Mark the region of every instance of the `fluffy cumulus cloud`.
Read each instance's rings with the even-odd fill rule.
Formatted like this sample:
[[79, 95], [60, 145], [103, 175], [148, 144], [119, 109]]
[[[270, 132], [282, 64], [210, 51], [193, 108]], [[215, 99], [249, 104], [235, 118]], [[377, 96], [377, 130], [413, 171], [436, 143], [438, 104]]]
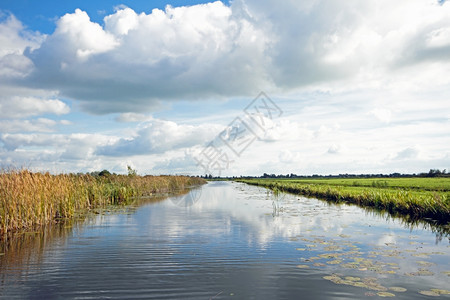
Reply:
[[[281, 3], [275, 1], [237, 0], [228, 6], [219, 1], [187, 7], [168, 7], [164, 10], [155, 9], [148, 13], [140, 13], [126, 7], [119, 7], [116, 12], [105, 17], [102, 24], [92, 22], [88, 14], [78, 9], [61, 17], [54, 33], [46, 37], [29, 34], [23, 37], [24, 28], [12, 15], [0, 27], [3, 38], [1, 56], [10, 65], [1, 69], [11, 76], [22, 76], [21, 84], [58, 91], [64, 97], [81, 101], [84, 110], [95, 113], [151, 111], [159, 101], [183, 99], [206, 99], [215, 97], [254, 96], [258, 90], [287, 91], [309, 86], [330, 86], [331, 82], [337, 82], [337, 87], [356, 88], [343, 84], [344, 80], [353, 80], [367, 86], [391, 84], [400, 84], [403, 76], [416, 72], [422, 74], [420, 80], [433, 81], [433, 74], [440, 73], [438, 81], [448, 83], [450, 43], [450, 5], [429, 0], [373, 1], [285, 1]], [[6, 59], [9, 54], [17, 57]]]
[[[108, 163], [108, 167], [114, 166], [115, 162], [103, 161], [99, 160], [94, 153], [97, 148], [112, 142], [116, 137], [100, 134], [69, 134], [47, 133], [5, 133], [0, 135], [0, 167], [10, 166], [17, 167], [25, 167], [38, 170], [44, 170], [57, 173], [63, 172], [95, 171], [104, 168]], [[127, 168], [126, 167], [116, 171], [123, 172]]]
[[51, 119], [43, 118], [36, 118], [38, 119], [24, 120], [19, 120], [15, 119], [11, 120], [0, 120], [0, 132], [16, 133], [17, 132], [52, 132], [57, 130], [57, 125], [68, 125], [72, 124], [69, 121], [65, 120], [56, 121]]
[[45, 39], [41, 34], [27, 30], [21, 22], [12, 15], [0, 12], [0, 132], [5, 133], [29, 131], [44, 132], [53, 131], [57, 125], [68, 124], [65, 120], [58, 121], [38, 116], [47, 115], [55, 115], [59, 116], [69, 113], [70, 109], [68, 105], [57, 98], [57, 92], [49, 90], [37, 88], [20, 84], [19, 82], [28, 76], [34, 70], [34, 65], [32, 61], [23, 54], [26, 52], [39, 48]]
[[[199, 150], [224, 129], [198, 112], [189, 126], [183, 117], [175, 121], [153, 118], [151, 112], [174, 108], [167, 104], [177, 100], [248, 99], [262, 90], [284, 99], [282, 107], [286, 114], [258, 135], [257, 145], [264, 145], [264, 152], [249, 148], [230, 172], [251, 172], [255, 174], [291, 168], [307, 173], [367, 170], [377, 172], [389, 166], [409, 171], [406, 165], [440, 167], [449, 162], [448, 139], [450, 76], [450, 3], [436, 0], [330, 0], [286, 1], [234, 0], [229, 6], [220, 2], [139, 12], [121, 5], [100, 23], [93, 22], [87, 13], [79, 9], [59, 17], [53, 34], [43, 35], [29, 30], [12, 15], [0, 14], [0, 155], [3, 163], [14, 159], [29, 161], [56, 161], [64, 165], [71, 160], [73, 169], [106, 165], [119, 169], [125, 164], [139, 165], [134, 157], [146, 157], [146, 169], [177, 170], [192, 165], [192, 149]], [[120, 129], [93, 133], [80, 126], [66, 134], [57, 131], [61, 126], [71, 124], [62, 118], [74, 111], [98, 115], [116, 114], [109, 121]], [[231, 122], [222, 118], [220, 124]], [[165, 159], [158, 158], [163, 152]]]
[[1, 102], [1, 96], [0, 98], [0, 118], [17, 118], [33, 116], [50, 113], [51, 114], [61, 115], [62, 114], [67, 114], [70, 110], [68, 106], [63, 102], [57, 99], [43, 99], [32, 97], [12, 97]]
[[100, 147], [95, 154], [107, 156], [119, 156], [142, 155], [158, 154], [173, 150], [184, 149], [195, 146], [201, 145], [207, 141], [213, 139], [218, 132], [219, 126], [209, 126], [205, 123], [203, 126], [181, 125], [171, 121], [154, 119], [142, 124], [140, 129], [131, 137], [119, 139], [110, 144]]
[[64, 96], [81, 101], [86, 110], [97, 113], [150, 110], [159, 100], [187, 98], [210, 98], [214, 96], [227, 96], [245, 93], [256, 93], [256, 88], [265, 83], [264, 75], [267, 58], [264, 54], [268, 41], [263, 32], [244, 19], [235, 17], [231, 8], [219, 2], [193, 6], [173, 8], [169, 6], [163, 11], [155, 8], [150, 14], [137, 13], [129, 8], [119, 9], [115, 14], [105, 17], [103, 27], [89, 20], [89, 16], [81, 10], [65, 15], [58, 20], [56, 31], [44, 41], [39, 48], [27, 53], [26, 57], [32, 61], [35, 67], [34, 71], [28, 78], [29, 82], [52, 89], [58, 89]]
[[23, 77], [29, 74], [33, 66], [32, 61], [23, 55], [26, 48], [27, 49], [34, 49], [40, 46], [44, 38], [44, 37], [39, 34], [31, 32], [26, 30], [21, 22], [12, 15], [6, 15], [0, 11], [0, 80]]

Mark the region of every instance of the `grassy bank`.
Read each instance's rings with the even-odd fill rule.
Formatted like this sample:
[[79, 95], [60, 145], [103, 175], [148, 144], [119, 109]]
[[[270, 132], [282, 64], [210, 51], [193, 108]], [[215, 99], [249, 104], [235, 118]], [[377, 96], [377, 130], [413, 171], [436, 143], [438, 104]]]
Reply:
[[4, 234], [11, 231], [28, 228], [38, 225], [43, 225], [61, 218], [70, 218], [82, 210], [95, 208], [115, 204], [124, 204], [137, 197], [174, 191], [195, 185], [204, 184], [204, 180], [199, 178], [179, 176], [134, 176], [118, 175], [98, 176], [69, 174], [53, 175], [46, 173], [35, 173], [25, 170], [15, 170], [0, 173], [0, 233]]
[[311, 196], [331, 201], [352, 203], [367, 207], [372, 207], [395, 214], [407, 215], [415, 219], [430, 218], [437, 220], [441, 223], [448, 223], [450, 220], [450, 178], [416, 178], [409, 180], [404, 178], [400, 179], [381, 178], [379, 179], [276, 179], [247, 179], [238, 181], [254, 185], [262, 186], [274, 190], [282, 191], [300, 195]]
[[450, 178], [446, 177], [438, 178], [440, 177], [430, 178], [423, 178], [413, 177], [411, 178], [338, 178], [325, 179], [321, 178], [315, 179], [310, 178], [304, 179], [292, 179], [288, 178], [282, 179], [272, 179], [278, 181], [310, 184], [336, 186], [357, 187], [366, 187], [389, 188], [410, 190], [427, 191], [450, 192]]

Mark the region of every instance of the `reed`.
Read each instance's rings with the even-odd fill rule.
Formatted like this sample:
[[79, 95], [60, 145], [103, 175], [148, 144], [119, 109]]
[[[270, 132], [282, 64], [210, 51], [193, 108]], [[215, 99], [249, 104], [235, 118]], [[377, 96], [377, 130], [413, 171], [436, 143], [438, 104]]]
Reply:
[[374, 208], [387, 211], [393, 214], [407, 215], [415, 219], [431, 218], [442, 223], [448, 223], [450, 220], [450, 192], [444, 192], [440, 189], [432, 190], [421, 190], [401, 188], [371, 187], [346, 186], [333, 184], [327, 185], [322, 182], [315, 184], [312, 182], [297, 182], [293, 180], [257, 179], [238, 180], [253, 185], [262, 186], [274, 190], [315, 197], [335, 202], [344, 202], [357, 204], [361, 206]]
[[99, 176], [67, 174], [53, 175], [46, 173], [34, 173], [27, 170], [8, 170], [0, 173], [0, 234], [5, 234], [11, 231], [29, 228], [39, 225], [44, 225], [59, 219], [74, 217], [76, 213], [86, 209], [92, 209], [117, 204], [124, 204], [140, 196], [148, 196], [157, 193], [166, 193], [205, 183], [202, 178], [179, 176], [135, 176], [117, 175]]

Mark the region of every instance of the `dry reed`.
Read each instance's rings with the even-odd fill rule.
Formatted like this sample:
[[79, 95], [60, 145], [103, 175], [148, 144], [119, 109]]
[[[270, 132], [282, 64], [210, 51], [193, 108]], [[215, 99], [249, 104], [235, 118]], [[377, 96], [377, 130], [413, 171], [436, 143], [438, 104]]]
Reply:
[[203, 179], [194, 177], [176, 176], [133, 176], [119, 175], [97, 176], [68, 174], [52, 175], [48, 173], [34, 173], [27, 170], [11, 170], [0, 173], [0, 234], [5, 234], [10, 231], [28, 228], [38, 225], [43, 225], [59, 219], [73, 217], [76, 213], [86, 209], [91, 209], [113, 204], [123, 204], [137, 197], [173, 191], [204, 183]]

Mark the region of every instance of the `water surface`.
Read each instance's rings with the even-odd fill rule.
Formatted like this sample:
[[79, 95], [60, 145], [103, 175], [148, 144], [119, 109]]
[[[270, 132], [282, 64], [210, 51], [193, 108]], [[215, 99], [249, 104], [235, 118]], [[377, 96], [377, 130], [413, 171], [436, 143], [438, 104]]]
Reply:
[[411, 229], [401, 221], [354, 206], [331, 204], [315, 199], [283, 194], [276, 197], [263, 188], [228, 182], [212, 182], [186, 196], [179, 196], [124, 209], [120, 212], [101, 214], [81, 222], [48, 229], [43, 233], [27, 233], [16, 239], [10, 240], [0, 256], [0, 296], [4, 299], [326, 299], [358, 299], [370, 297], [391, 296], [402, 299], [415, 299], [428, 298], [427, 293], [446, 298], [445, 289], [450, 289], [450, 250], [448, 237], [434, 233], [423, 224]]

